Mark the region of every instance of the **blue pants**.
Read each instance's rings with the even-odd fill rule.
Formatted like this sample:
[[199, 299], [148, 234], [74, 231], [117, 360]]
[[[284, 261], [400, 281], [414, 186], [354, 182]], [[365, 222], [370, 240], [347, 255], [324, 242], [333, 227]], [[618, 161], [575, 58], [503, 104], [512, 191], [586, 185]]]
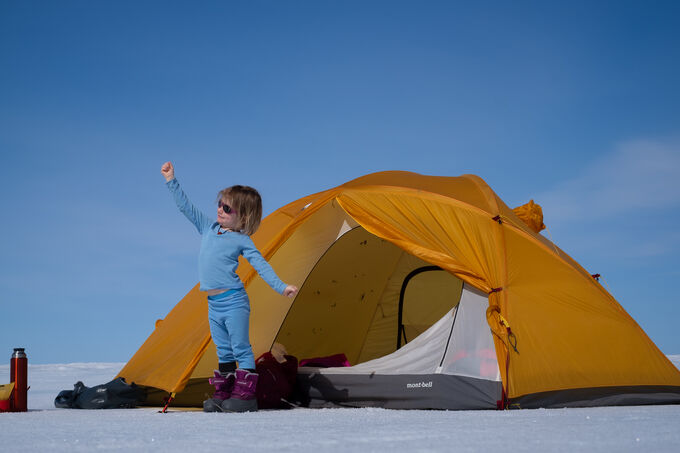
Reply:
[[249, 322], [250, 308], [248, 296], [244, 289], [235, 290], [213, 296], [208, 296], [210, 331], [217, 350], [218, 359], [220, 363], [224, 363], [237, 361], [240, 368], [255, 369], [254, 355], [249, 340]]

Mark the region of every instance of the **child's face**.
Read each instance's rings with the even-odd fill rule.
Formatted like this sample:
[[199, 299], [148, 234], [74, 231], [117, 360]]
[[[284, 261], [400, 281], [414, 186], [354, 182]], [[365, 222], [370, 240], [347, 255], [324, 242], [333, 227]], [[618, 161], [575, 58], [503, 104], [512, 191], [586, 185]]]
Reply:
[[240, 230], [240, 221], [238, 213], [231, 207], [232, 203], [230, 199], [223, 198], [218, 204], [217, 215], [217, 221], [222, 228], [229, 229], [236, 231]]

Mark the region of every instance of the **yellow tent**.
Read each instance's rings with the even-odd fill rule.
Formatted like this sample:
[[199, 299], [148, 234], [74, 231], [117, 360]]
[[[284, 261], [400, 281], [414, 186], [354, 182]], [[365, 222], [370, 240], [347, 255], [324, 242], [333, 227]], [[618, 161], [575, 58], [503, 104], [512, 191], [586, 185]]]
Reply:
[[[311, 402], [425, 408], [529, 407], [680, 402], [680, 373], [628, 314], [592, 276], [555, 245], [537, 232], [543, 227], [540, 207], [532, 203], [513, 213], [479, 176], [437, 177], [404, 172], [382, 172], [364, 176], [340, 186], [290, 203], [265, 218], [253, 240], [283, 280], [301, 287], [294, 301], [273, 292], [245, 261], [238, 267], [251, 301], [251, 342], [256, 357], [279, 342], [298, 358], [319, 357], [343, 352], [354, 366], [346, 369], [302, 370], [300, 376]], [[176, 393], [175, 405], [199, 405], [210, 391], [206, 381], [218, 364], [209, 332], [206, 297], [195, 287], [165, 317], [118, 375], [148, 388], [151, 401], [160, 401], [165, 392]], [[479, 392], [479, 397], [459, 397]]]

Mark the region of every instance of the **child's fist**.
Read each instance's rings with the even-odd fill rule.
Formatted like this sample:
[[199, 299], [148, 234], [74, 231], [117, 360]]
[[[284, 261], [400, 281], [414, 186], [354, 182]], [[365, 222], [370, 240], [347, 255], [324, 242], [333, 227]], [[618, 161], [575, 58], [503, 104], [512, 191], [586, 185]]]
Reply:
[[299, 291], [297, 287], [293, 285], [288, 285], [285, 289], [283, 295], [287, 297], [295, 297]]
[[166, 181], [171, 181], [174, 177], [174, 168], [171, 162], [167, 162], [162, 165], [161, 170], [162, 175], [165, 177]]

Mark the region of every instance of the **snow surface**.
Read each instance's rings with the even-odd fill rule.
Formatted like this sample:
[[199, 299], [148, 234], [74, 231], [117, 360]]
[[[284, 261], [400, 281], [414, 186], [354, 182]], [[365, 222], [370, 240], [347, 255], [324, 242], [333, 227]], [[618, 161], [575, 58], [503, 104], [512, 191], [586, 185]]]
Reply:
[[[122, 367], [123, 363], [74, 363], [50, 365], [29, 365], [29, 411], [25, 413], [0, 413], [0, 450], [4, 452], [51, 451], [211, 451], [242, 448], [252, 451], [479, 451], [591, 451], [595, 452], [632, 451], [679, 452], [680, 445], [680, 405], [491, 411], [438, 411], [365, 409], [301, 409], [240, 414], [205, 413], [196, 411], [176, 411], [163, 414], [152, 408], [113, 410], [54, 409], [53, 401], [59, 391], [72, 389], [75, 382], [82, 381], [89, 387], [110, 381]], [[0, 367], [0, 383], [8, 382], [9, 364]], [[680, 354], [668, 357], [680, 368]]]

